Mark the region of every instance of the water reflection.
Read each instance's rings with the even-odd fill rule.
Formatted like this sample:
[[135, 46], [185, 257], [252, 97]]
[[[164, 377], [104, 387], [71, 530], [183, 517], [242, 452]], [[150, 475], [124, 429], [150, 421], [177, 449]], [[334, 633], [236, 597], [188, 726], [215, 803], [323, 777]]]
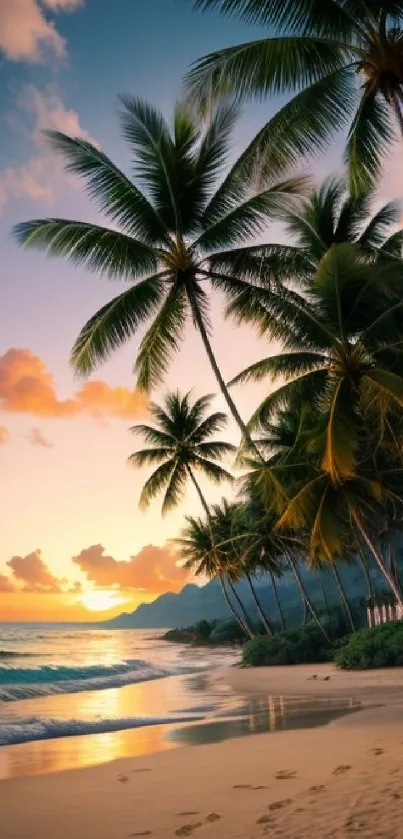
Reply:
[[[39, 774], [99, 764], [118, 758], [142, 756], [181, 746], [218, 742], [231, 738], [251, 734], [321, 726], [342, 715], [359, 709], [361, 705], [355, 700], [303, 697], [255, 696], [248, 698], [233, 694], [224, 683], [210, 683], [207, 675], [198, 674], [192, 677], [172, 678], [105, 691], [79, 694], [80, 718], [144, 716], [174, 714], [182, 711], [205, 714], [204, 722], [169, 725], [155, 725], [129, 730], [32, 742], [23, 745], [5, 746], [0, 749], [0, 778], [31, 774]], [[77, 697], [59, 696], [54, 698], [55, 715], [71, 719]]]

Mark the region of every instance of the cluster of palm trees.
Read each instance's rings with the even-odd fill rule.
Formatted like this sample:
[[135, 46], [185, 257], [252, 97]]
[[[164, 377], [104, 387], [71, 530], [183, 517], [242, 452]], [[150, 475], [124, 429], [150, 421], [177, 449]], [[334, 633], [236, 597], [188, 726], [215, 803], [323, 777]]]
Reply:
[[[338, 561], [358, 562], [372, 596], [369, 562], [375, 564], [397, 603], [403, 608], [403, 599], [394, 547], [403, 522], [403, 278], [401, 208], [392, 202], [373, 212], [375, 188], [396, 127], [403, 132], [403, 3], [396, 0], [197, 0], [197, 8], [214, 7], [276, 31], [273, 37], [219, 51], [197, 62], [187, 78], [187, 98], [176, 107], [171, 125], [150, 104], [129, 96], [122, 97], [121, 127], [134, 161], [134, 178], [127, 177], [104, 153], [87, 141], [50, 131], [49, 142], [64, 156], [69, 171], [79, 175], [110, 227], [60, 218], [40, 219], [17, 225], [16, 236], [25, 247], [37, 247], [106, 276], [130, 281], [127, 289], [101, 308], [83, 327], [72, 349], [72, 365], [85, 376], [143, 328], [135, 365], [138, 387], [150, 391], [162, 382], [174, 353], [180, 350], [187, 323], [191, 322], [199, 335], [220, 390], [239, 431], [237, 494], [220, 505], [208, 504], [197, 476], [233, 483], [234, 446], [214, 439], [228, 419], [221, 412], [209, 413], [211, 396], [191, 401], [190, 394], [168, 393], [163, 406], [150, 405], [154, 425], [135, 426], [148, 445], [129, 459], [135, 467], [157, 466], [142, 489], [143, 506], [163, 490], [163, 513], [181, 501], [188, 480], [200, 499], [201, 518], [188, 517], [178, 544], [185, 562], [197, 572], [219, 578], [225, 598], [246, 634], [253, 632], [234, 583], [246, 577], [264, 630], [272, 633], [274, 620], [264, 612], [253, 582], [259, 572], [269, 573], [278, 609], [276, 620], [285, 625], [275, 581], [288, 569], [295, 576], [308, 616], [319, 621], [300, 574], [300, 562], [332, 569], [351, 628], [355, 623], [340, 578]], [[212, 292], [221, 292], [226, 301], [226, 316], [257, 328], [262, 338], [279, 343], [281, 351], [253, 364], [228, 383], [216, 360], [211, 337], [210, 309]], [[228, 166], [229, 151], [242, 99], [296, 91], [296, 95], [279, 110], [232, 166]], [[327, 144], [335, 132], [348, 125], [345, 178], [330, 178], [317, 190], [308, 178], [292, 174], [296, 163]], [[253, 380], [261, 382], [266, 396], [251, 418], [242, 418], [232, 394], [232, 385]], [[285, 225], [288, 244], [259, 243], [273, 219]]]

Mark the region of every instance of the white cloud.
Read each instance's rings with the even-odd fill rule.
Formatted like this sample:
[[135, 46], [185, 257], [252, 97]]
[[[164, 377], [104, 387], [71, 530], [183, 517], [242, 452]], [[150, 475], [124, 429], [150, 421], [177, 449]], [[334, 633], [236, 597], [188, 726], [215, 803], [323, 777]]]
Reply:
[[83, 5], [83, 0], [0, 0], [0, 49], [7, 59], [17, 61], [42, 62], [48, 51], [60, 59], [66, 56], [66, 43], [57, 30], [54, 21], [49, 18], [49, 13], [66, 12], [75, 11]]
[[17, 111], [10, 123], [21, 130], [21, 120], [31, 123], [28, 132], [37, 153], [25, 163], [0, 170], [0, 213], [9, 199], [26, 197], [35, 200], [41, 200], [49, 205], [53, 203], [56, 192], [68, 183], [73, 186], [75, 180], [64, 172], [61, 159], [52, 153], [47, 144], [43, 132], [47, 130], [59, 130], [71, 136], [81, 136], [97, 145], [96, 140], [82, 127], [78, 113], [74, 110], [65, 106], [56, 88], [50, 84], [42, 91], [32, 85], [27, 85], [16, 99]]

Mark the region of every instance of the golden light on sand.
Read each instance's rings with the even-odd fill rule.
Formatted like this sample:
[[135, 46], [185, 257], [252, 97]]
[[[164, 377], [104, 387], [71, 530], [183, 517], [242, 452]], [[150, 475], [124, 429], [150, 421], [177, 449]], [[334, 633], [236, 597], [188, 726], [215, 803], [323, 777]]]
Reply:
[[77, 600], [89, 611], [107, 611], [127, 602], [128, 602], [128, 598], [116, 591], [100, 590], [84, 592]]

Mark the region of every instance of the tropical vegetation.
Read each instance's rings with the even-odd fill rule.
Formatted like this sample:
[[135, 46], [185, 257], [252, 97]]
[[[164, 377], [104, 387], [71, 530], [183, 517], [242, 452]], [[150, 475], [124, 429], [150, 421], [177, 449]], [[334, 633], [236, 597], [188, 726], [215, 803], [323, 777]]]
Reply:
[[[201, 507], [198, 515], [186, 515], [183, 528], [174, 541], [183, 563], [198, 577], [217, 579], [240, 636], [248, 638], [245, 663], [275, 663], [328, 658], [336, 640], [327, 616], [329, 576], [339, 599], [340, 633], [352, 636], [336, 656], [341, 666], [380, 666], [376, 662], [401, 663], [397, 647], [403, 623], [365, 633], [354, 631], [366, 622], [366, 606], [390, 599], [403, 617], [399, 548], [403, 526], [403, 279], [401, 207], [397, 201], [382, 205], [375, 192], [396, 123], [403, 134], [403, 3], [396, 0], [196, 0], [196, 7], [236, 14], [275, 33], [254, 42], [221, 50], [197, 62], [187, 78], [188, 98], [177, 106], [170, 125], [157, 109], [137, 98], [122, 96], [122, 131], [134, 161], [134, 176], [129, 178], [90, 142], [55, 132], [48, 134], [52, 146], [65, 157], [68, 171], [78, 174], [110, 227], [54, 217], [17, 224], [16, 237], [25, 248], [37, 247], [113, 279], [127, 280], [131, 285], [89, 318], [73, 346], [72, 365], [85, 376], [131, 338], [138, 340], [135, 368], [138, 387], [150, 392], [162, 384], [174, 353], [180, 350], [188, 322], [198, 332], [220, 391], [240, 434], [239, 449], [215, 436], [226, 427], [227, 415], [213, 409], [213, 397], [169, 392], [161, 405], [150, 402], [151, 424], [134, 425], [132, 432], [142, 437], [146, 446], [129, 457], [131, 467], [152, 469], [139, 499], [142, 509], [161, 493], [163, 515], [185, 500], [187, 486], [191, 484]], [[220, 291], [226, 302], [225, 317], [253, 328], [268, 345], [267, 357], [255, 361], [228, 382], [216, 359], [212, 345], [211, 292]], [[292, 95], [232, 165], [228, 157], [241, 99], [287, 93]], [[315, 189], [307, 179], [289, 174], [314, 150], [323, 150], [336, 132], [348, 128], [345, 177], [330, 177]], [[299, 635], [288, 627], [278, 581], [294, 581], [301, 603]], [[233, 388], [252, 381], [260, 383], [262, 399], [247, 421], [240, 414]], [[353, 603], [342, 579], [346, 566], [358, 568], [367, 602]], [[204, 487], [206, 480], [217, 485], [226, 480], [233, 489], [230, 497], [211, 503]], [[306, 568], [321, 581], [321, 604], [307, 592]], [[268, 222], [282, 223], [286, 241], [266, 242]], [[254, 606], [252, 615], [238, 593], [241, 578], [248, 587]], [[261, 596], [262, 584], [272, 593], [270, 611]], [[389, 650], [382, 658], [380, 638]]]

